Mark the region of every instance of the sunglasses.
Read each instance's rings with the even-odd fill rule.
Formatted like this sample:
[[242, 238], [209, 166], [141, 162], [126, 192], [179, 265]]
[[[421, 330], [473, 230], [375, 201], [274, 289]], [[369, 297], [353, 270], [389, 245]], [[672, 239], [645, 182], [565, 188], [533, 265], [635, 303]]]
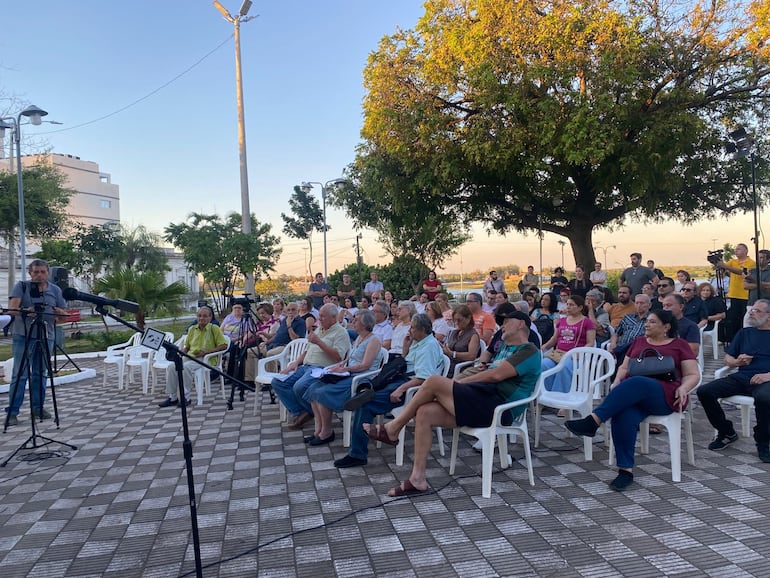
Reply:
[[691, 288], [682, 288], [681, 291], [684, 292], [691, 292], [694, 290]]

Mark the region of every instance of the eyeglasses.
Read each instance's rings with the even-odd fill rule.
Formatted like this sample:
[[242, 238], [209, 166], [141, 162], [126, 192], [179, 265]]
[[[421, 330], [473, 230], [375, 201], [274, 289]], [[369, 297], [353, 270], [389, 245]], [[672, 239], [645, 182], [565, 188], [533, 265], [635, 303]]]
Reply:
[[663, 288], [670, 287], [670, 285], [666, 283], [659, 283], [658, 286], [658, 288]]
[[681, 291], [684, 292], [691, 292], [694, 290], [691, 288], [682, 288]]

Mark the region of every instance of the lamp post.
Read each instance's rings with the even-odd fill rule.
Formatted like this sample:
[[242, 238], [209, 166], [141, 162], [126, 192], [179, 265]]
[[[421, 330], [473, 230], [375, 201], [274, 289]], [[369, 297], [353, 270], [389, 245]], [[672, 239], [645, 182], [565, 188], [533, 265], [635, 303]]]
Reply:
[[337, 178], [324, 183], [313, 181], [303, 181], [300, 186], [300, 188], [303, 192], [308, 193], [312, 190], [314, 184], [321, 187], [323, 227], [323, 246], [324, 268], [324, 280], [327, 281], [328, 277], [327, 246], [327, 226], [326, 203], [327, 191], [330, 186], [336, 187], [337, 186], [348, 182], [348, 180], [343, 178]]
[[593, 249], [594, 251], [599, 250], [603, 251], [603, 256], [604, 254], [603, 260], [604, 258], [603, 263], [605, 267], [608, 265], [607, 260], [607, 251], [610, 249], [616, 249], [616, 245], [611, 245], [607, 247], [598, 246], [594, 246]]
[[561, 247], [561, 266], [563, 270], [564, 268], [564, 248], [566, 244], [567, 243], [563, 240], [559, 240], [558, 243]]
[[[214, 0], [213, 4], [226, 20], [232, 23], [234, 27], [236, 75], [236, 88], [238, 123], [238, 137], [240, 168], [241, 205], [242, 223], [242, 233], [251, 234], [251, 219], [249, 195], [247, 159], [243, 97], [241, 60], [240, 37], [240, 22], [247, 22], [255, 17], [247, 17], [252, 4], [252, 0], [244, 0], [241, 6], [237, 16], [232, 16], [218, 0]], [[245, 274], [247, 288], [247, 292], [254, 293], [254, 283], [252, 273]]]
[[[18, 199], [19, 225], [19, 231], [21, 263], [22, 278], [26, 267], [26, 251], [24, 207], [24, 200], [21, 153], [20, 145], [21, 139], [21, 116], [29, 118], [29, 124], [39, 126], [42, 122], [42, 117], [48, 115], [47, 111], [41, 109], [34, 105], [30, 105], [15, 117], [0, 118], [0, 135], [4, 135], [4, 131], [7, 127], [13, 129], [12, 146], [15, 146], [16, 160]], [[4, 123], [7, 120], [11, 121], [11, 124]]]
[[748, 157], [750, 161], [752, 193], [753, 216], [754, 234], [753, 238], [755, 253], [755, 280], [757, 284], [757, 295], [762, 296], [760, 269], [759, 266], [759, 240], [758, 211], [758, 203], [756, 185], [755, 152], [755, 142], [753, 137], [748, 134], [744, 127], [741, 126], [728, 133], [729, 140], [725, 143], [725, 150], [736, 158], [739, 159]]

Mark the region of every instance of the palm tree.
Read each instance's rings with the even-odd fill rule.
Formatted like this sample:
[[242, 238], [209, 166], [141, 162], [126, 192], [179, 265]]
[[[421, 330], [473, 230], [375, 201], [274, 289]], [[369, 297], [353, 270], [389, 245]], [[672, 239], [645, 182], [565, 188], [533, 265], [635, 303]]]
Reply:
[[96, 281], [94, 289], [95, 293], [103, 293], [114, 299], [118, 298], [139, 303], [139, 310], [136, 316], [136, 325], [143, 330], [145, 326], [145, 318], [148, 313], [155, 313], [162, 308], [172, 314], [179, 311], [179, 305], [180, 297], [188, 292], [188, 288], [181, 282], [177, 281], [169, 285], [165, 285], [165, 279], [163, 275], [157, 272], [148, 271], [144, 272], [136, 272], [131, 269], [119, 269]]

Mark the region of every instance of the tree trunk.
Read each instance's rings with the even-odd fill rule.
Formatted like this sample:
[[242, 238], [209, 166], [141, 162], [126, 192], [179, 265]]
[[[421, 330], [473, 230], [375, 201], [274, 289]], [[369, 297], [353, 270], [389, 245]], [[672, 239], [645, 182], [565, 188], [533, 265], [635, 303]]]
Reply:
[[144, 310], [141, 308], [137, 311], [135, 320], [138, 328], [143, 331], [145, 328], [145, 314]]
[[[594, 264], [596, 260], [592, 242], [592, 225], [588, 224], [584, 226], [578, 226], [574, 227], [568, 232], [567, 237], [570, 242], [576, 264], [583, 265], [587, 277], [594, 268]], [[604, 268], [608, 268], [608, 264], [603, 264]]]

